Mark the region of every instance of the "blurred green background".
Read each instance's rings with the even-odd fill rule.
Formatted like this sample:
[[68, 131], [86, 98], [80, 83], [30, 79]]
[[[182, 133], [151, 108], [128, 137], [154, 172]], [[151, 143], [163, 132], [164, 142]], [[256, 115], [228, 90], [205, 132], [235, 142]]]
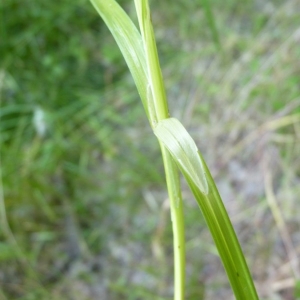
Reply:
[[[129, 71], [109, 31], [88, 1], [2, 0], [0, 4], [0, 196], [0, 300], [13, 299], [31, 300], [40, 299], [84, 300], [105, 299], [172, 299], [173, 270], [171, 224], [162, 163], [157, 142], [149, 127]], [[249, 0], [245, 1], [231, 0], [164, 1], [152, 0], [151, 5], [153, 22], [172, 115], [180, 119], [195, 139], [213, 173], [242, 245], [261, 299], [294, 299], [300, 296], [295, 288], [299, 279], [300, 227], [299, 214], [300, 171], [299, 148], [300, 126], [300, 4], [298, 0]], [[185, 204], [187, 251], [187, 299], [233, 299], [227, 279], [201, 213], [183, 181]], [[134, 1], [118, 1], [135, 21]]]

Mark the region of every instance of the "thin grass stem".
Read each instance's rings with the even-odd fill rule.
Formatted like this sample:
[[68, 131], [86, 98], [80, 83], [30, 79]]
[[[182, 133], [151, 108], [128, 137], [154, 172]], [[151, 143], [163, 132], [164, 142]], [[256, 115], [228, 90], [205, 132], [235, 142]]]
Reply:
[[[153, 29], [148, 1], [135, 0], [136, 9], [138, 17], [146, 58], [147, 72], [151, 95], [148, 98], [148, 109], [151, 120], [150, 124], [154, 127], [158, 121], [169, 118], [169, 114], [167, 101], [164, 84], [161, 71]], [[174, 300], [183, 300], [185, 292], [185, 246], [184, 225], [184, 221], [182, 199], [180, 186], [179, 173], [174, 161], [165, 147], [160, 143], [167, 184], [168, 193], [170, 202], [173, 236], [174, 262]]]

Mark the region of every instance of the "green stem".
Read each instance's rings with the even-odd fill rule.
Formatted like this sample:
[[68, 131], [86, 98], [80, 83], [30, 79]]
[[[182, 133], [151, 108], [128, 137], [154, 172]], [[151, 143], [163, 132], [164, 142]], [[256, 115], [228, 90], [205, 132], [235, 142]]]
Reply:
[[[146, 57], [146, 61], [148, 74], [148, 80], [152, 94], [148, 96], [148, 110], [152, 127], [154, 127], [158, 121], [169, 118], [168, 106], [167, 101], [164, 84], [161, 72], [154, 34], [150, 13], [149, 5], [147, 0], [135, 0], [136, 8]], [[170, 202], [173, 236], [174, 260], [174, 300], [183, 300], [185, 291], [185, 247], [184, 224], [184, 220], [182, 200], [178, 168], [166, 148], [160, 143], [162, 153], [168, 191]]]
[[183, 300], [185, 292], [185, 244], [184, 223], [183, 204], [180, 187], [180, 183], [178, 169], [176, 165], [171, 156], [165, 147], [161, 143], [161, 148], [163, 159], [166, 176], [167, 185], [170, 202], [171, 218], [172, 222], [173, 238], [174, 260], [174, 300]]

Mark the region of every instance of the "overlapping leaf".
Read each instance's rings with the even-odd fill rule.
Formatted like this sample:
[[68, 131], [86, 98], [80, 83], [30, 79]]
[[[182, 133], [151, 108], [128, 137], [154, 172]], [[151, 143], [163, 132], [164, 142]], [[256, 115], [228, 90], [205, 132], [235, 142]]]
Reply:
[[203, 164], [198, 154], [198, 149], [190, 135], [187, 132], [183, 126], [177, 119], [173, 118], [169, 118], [159, 122], [155, 128], [154, 133], [170, 152], [177, 163], [179, 167], [185, 176], [191, 181], [200, 189], [202, 193], [206, 195], [208, 192], [208, 186], [204, 169]]

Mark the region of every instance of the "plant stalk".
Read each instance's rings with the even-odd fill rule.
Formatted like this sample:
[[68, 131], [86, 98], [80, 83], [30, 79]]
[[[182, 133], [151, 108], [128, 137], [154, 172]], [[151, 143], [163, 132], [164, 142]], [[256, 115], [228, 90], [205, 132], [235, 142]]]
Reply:
[[168, 151], [161, 143], [161, 149], [166, 177], [167, 186], [170, 203], [171, 217], [173, 234], [174, 268], [174, 300], [184, 300], [185, 288], [185, 244], [184, 221], [183, 204], [180, 187], [180, 183], [178, 169], [176, 165]]
[[[151, 93], [148, 98], [148, 108], [151, 126], [155, 127], [157, 122], [164, 119], [169, 118], [168, 106], [163, 79], [162, 77], [156, 45], [153, 27], [152, 25], [148, 0], [135, 0], [135, 4], [137, 12], [146, 58], [148, 80]], [[173, 237], [174, 261], [174, 300], [183, 300], [185, 292], [185, 244], [183, 207], [179, 176], [179, 172], [173, 159], [166, 148], [160, 143], [163, 160], [170, 203]]]

